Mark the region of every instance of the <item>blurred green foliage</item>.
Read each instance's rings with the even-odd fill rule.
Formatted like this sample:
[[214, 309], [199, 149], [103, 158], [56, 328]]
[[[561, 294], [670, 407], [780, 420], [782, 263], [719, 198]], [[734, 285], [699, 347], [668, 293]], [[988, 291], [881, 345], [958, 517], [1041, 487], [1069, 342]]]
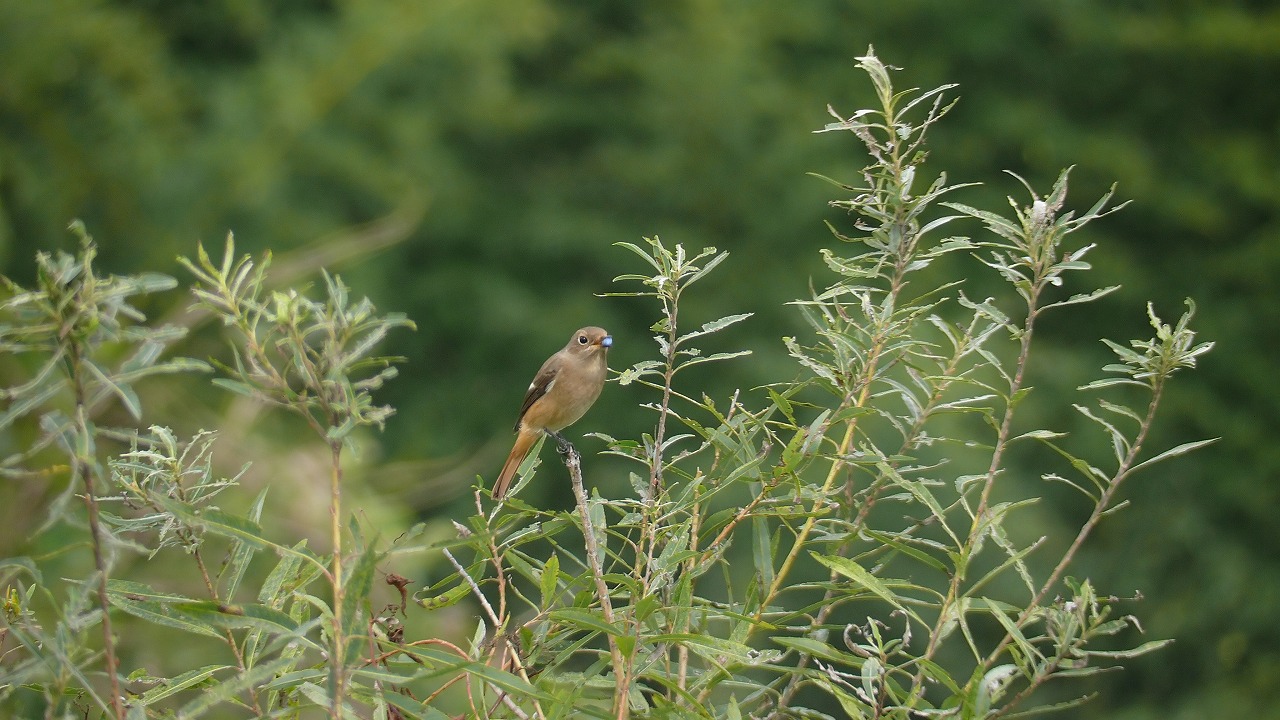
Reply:
[[[825, 104], [852, 108], [867, 91], [851, 60], [873, 43], [880, 57], [907, 68], [898, 85], [924, 87], [957, 81], [962, 100], [933, 138], [931, 163], [957, 182], [983, 180], [963, 201], [975, 205], [1019, 191], [1007, 168], [1044, 187], [1067, 164], [1080, 197], [1098, 197], [1115, 180], [1128, 209], [1089, 229], [1100, 285], [1118, 283], [1125, 289], [1070, 317], [1114, 338], [1140, 335], [1146, 318], [1128, 310], [1149, 299], [1170, 316], [1185, 295], [1197, 298], [1203, 336], [1220, 350], [1166, 400], [1158, 446], [1221, 435], [1221, 443], [1128, 487], [1136, 509], [1103, 526], [1079, 567], [1101, 587], [1150, 597], [1141, 612], [1151, 636], [1176, 638], [1173, 648], [1133, 663], [1080, 715], [1136, 718], [1261, 717], [1280, 696], [1280, 536], [1272, 511], [1280, 502], [1280, 447], [1271, 438], [1280, 416], [1273, 366], [1278, 349], [1280, 245], [1280, 15], [1270, 3], [1142, 0], [1010, 3], [825, 0], [791, 4], [708, 1], [621, 3], [364, 0], [213, 0], [196, 4], [154, 0], [0, 0], [0, 273], [30, 278], [35, 251], [74, 246], [66, 223], [79, 216], [100, 240], [100, 262], [110, 271], [178, 273], [173, 258], [233, 230], [245, 250], [272, 248], [302, 269], [323, 259], [382, 308], [403, 311], [420, 327], [389, 350], [411, 359], [390, 389], [400, 413], [364, 457], [392, 462], [371, 488], [424, 512], [445, 515], [466, 505], [472, 477], [496, 470], [526, 378], [569, 328], [600, 323], [618, 338], [615, 367], [638, 359], [648, 326], [639, 306], [593, 297], [629, 264], [612, 243], [656, 234], [691, 247], [714, 245], [734, 253], [729, 267], [688, 310], [695, 315], [755, 312], [735, 336], [756, 355], [704, 379], [712, 387], [748, 387], [786, 362], [779, 336], [799, 331], [799, 318], [781, 302], [806, 294], [799, 282], [818, 267], [832, 192], [805, 172], [846, 179], [865, 163], [856, 144], [810, 133], [826, 121]], [[1108, 356], [1105, 348], [1062, 344], [1034, 359], [1040, 393], [1073, 387]], [[612, 388], [588, 422], [616, 435], [647, 420], [625, 388]], [[182, 422], [207, 425], [237, 408], [213, 395], [152, 400]], [[798, 282], [794, 287], [760, 286], [750, 274], [765, 265]], [[196, 332], [184, 353], [202, 358], [219, 350]], [[1040, 523], [1076, 523], [1069, 510], [1044, 507]], [[36, 491], [3, 489], [0, 503], [17, 507]], [[0, 556], [21, 539], [0, 528]], [[560, 502], [568, 504], [568, 488], [544, 488]], [[260, 423], [264, 436], [291, 432]], [[1071, 427], [1065, 415], [1043, 422]]]

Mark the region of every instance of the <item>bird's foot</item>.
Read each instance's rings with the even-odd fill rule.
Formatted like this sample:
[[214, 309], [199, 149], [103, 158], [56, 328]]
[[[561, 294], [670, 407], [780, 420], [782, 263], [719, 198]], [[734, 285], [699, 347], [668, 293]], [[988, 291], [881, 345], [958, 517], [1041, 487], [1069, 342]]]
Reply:
[[557, 445], [557, 450], [560, 455], [567, 458], [573, 455], [577, 455], [577, 451], [574, 447], [564, 436], [557, 432], [553, 431], [546, 431], [549, 436], [554, 439]]

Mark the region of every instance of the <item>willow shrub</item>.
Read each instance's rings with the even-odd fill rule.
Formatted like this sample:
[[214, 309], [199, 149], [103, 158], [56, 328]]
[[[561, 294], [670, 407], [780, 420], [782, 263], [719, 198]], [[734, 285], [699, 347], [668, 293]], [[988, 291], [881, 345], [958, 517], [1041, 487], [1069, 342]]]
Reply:
[[[840, 187], [850, 219], [823, 253], [831, 277], [794, 306], [812, 331], [784, 341], [796, 374], [716, 399], [685, 383], [685, 370], [701, 363], [750, 361], [744, 352], [702, 353], [698, 339], [749, 320], [747, 313], [691, 324], [679, 313], [682, 296], [728, 257], [710, 247], [694, 254], [655, 239], [619, 245], [638, 257], [639, 272], [618, 278], [619, 294], [649, 298], [655, 306], [655, 356], [617, 373], [616, 382], [645, 387], [654, 428], [639, 438], [596, 436], [634, 468], [624, 497], [588, 496], [576, 449], [565, 452], [565, 467], [529, 460], [522, 475], [568, 472], [578, 501], [574, 512], [544, 511], [513, 496], [495, 505], [479, 479], [475, 511], [448, 540], [429, 539], [424, 526], [377, 534], [342, 510], [342, 460], [353, 428], [384, 423], [394, 410], [370, 399], [402, 359], [376, 355], [379, 340], [410, 322], [355, 300], [340, 279], [325, 274], [320, 298], [269, 286], [269, 259], [237, 258], [230, 242], [220, 262], [201, 252], [182, 263], [195, 277], [195, 302], [222, 320], [232, 341], [230, 354], [212, 364], [159, 358], [181, 330], [149, 327], [129, 298], [175, 284], [162, 276], [98, 278], [87, 236], [79, 256], [40, 256], [36, 288], [10, 286], [0, 338], [6, 351], [29, 357], [30, 377], [8, 388], [0, 428], [37, 427], [27, 445], [0, 465], [10, 480], [66, 482], [44, 525], [83, 535], [93, 568], [85, 578], [51, 578], [39, 558], [17, 557], [0, 562], [6, 612], [0, 635], [0, 701], [19, 712], [50, 717], [448, 717], [789, 717], [988, 718], [1066, 707], [1036, 691], [1055, 678], [1088, 688], [1086, 677], [1163, 644], [1140, 640], [1138, 622], [1088, 580], [1069, 575], [1077, 551], [1101, 522], [1126, 503], [1117, 494], [1132, 474], [1204, 443], [1152, 450], [1145, 441], [1169, 379], [1212, 346], [1194, 341], [1190, 309], [1172, 325], [1148, 308], [1153, 337], [1110, 346], [1117, 359], [1067, 401], [1104, 435], [1114, 454], [1099, 459], [1076, 454], [1091, 444], [1025, 420], [1039, 318], [1116, 290], [1068, 291], [1089, 266], [1074, 233], [1110, 212], [1110, 192], [1082, 212], [1068, 211], [1067, 172], [1043, 195], [1029, 187], [1006, 215], [951, 201], [964, 188], [925, 170], [925, 135], [948, 111], [947, 88], [895, 92], [888, 69], [870, 52], [858, 62], [874, 86], [877, 106], [841, 116], [823, 129], [865, 144], [871, 163]], [[263, 525], [264, 491], [236, 515], [215, 502], [239, 485], [212, 472], [213, 434], [179, 440], [170, 429], [125, 430], [94, 423], [103, 405], [116, 402], [142, 421], [135, 383], [153, 373], [213, 370], [219, 385], [299, 415], [329, 453], [330, 547], [319, 553], [300, 540], [280, 541]], [[202, 667], [119, 668], [119, 645], [148, 639], [113, 633], [110, 620], [121, 614], [188, 634], [218, 660]], [[119, 552], [155, 555], [170, 548], [186, 552], [204, 580], [205, 594], [190, 596], [114, 574]], [[1012, 527], [1052, 481], [1071, 487], [1086, 513], [1074, 536], [1025, 538]], [[463, 637], [410, 637], [401, 618], [417, 612], [429, 618], [460, 602], [477, 609]], [[975, 299], [939, 259], [955, 252], [975, 257], [1004, 284], [1001, 296]], [[441, 560], [453, 572], [415, 588], [393, 569], [426, 558]], [[378, 575], [401, 590], [401, 603], [374, 612], [369, 595]], [[1011, 455], [1027, 445], [1044, 446], [1036, 473]], [[271, 560], [265, 577], [247, 573], [255, 558]], [[58, 451], [67, 459], [32, 467]], [[949, 234], [967, 224], [976, 237]]]

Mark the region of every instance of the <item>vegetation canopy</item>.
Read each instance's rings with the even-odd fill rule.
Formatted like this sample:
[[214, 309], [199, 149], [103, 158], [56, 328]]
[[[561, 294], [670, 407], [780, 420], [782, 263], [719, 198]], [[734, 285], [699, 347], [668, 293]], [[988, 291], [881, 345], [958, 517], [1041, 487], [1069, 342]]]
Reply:
[[[37, 534], [59, 538], [56, 551], [0, 560], [0, 709], [15, 717], [197, 718], [690, 717], [994, 718], [1022, 716], [1073, 707], [1091, 698], [1090, 677], [1166, 644], [1143, 637], [1133, 604], [1072, 573], [1078, 551], [1103, 522], [1123, 522], [1121, 490], [1133, 474], [1207, 443], [1152, 448], [1147, 439], [1169, 382], [1212, 347], [1192, 330], [1193, 304], [1173, 323], [1148, 306], [1151, 337], [1107, 345], [1116, 356], [1068, 402], [1112, 451], [1095, 458], [1092, 441], [1040, 424], [1033, 363], [1044, 315], [1070, 312], [1117, 289], [1082, 287], [1093, 248], [1076, 234], [1115, 210], [1110, 192], [1081, 206], [1068, 197], [1068, 170], [1043, 194], [1025, 183], [1003, 213], [961, 203], [966, 187], [927, 167], [927, 136], [953, 106], [948, 85], [927, 91], [894, 89], [890, 69], [870, 51], [857, 62], [875, 90], [874, 106], [842, 114], [818, 131], [865, 147], [869, 164], [835, 184], [848, 219], [832, 225], [824, 275], [792, 306], [810, 330], [782, 341], [793, 363], [771, 382], [714, 398], [691, 380], [700, 364], [752, 362], [745, 350], [705, 351], [709, 336], [730, 337], [753, 316], [689, 317], [686, 299], [711, 272], [748, 275], [715, 247], [693, 252], [654, 238], [617, 244], [637, 264], [608, 295], [641, 298], [652, 308], [652, 355], [615, 373], [617, 385], [641, 388], [652, 426], [637, 437], [590, 436], [629, 467], [630, 493], [603, 498], [574, 448], [558, 463], [529, 461], [510, 496], [496, 504], [478, 477], [473, 511], [448, 526], [383, 527], [344, 502], [344, 469], [362, 431], [391, 421], [394, 407], [374, 398], [407, 359], [378, 354], [385, 337], [414, 323], [356, 298], [341, 278], [324, 272], [318, 288], [275, 289], [269, 257], [240, 256], [229, 237], [221, 257], [182, 258], [198, 310], [221, 321], [228, 349], [209, 363], [165, 356], [184, 329], [149, 323], [136, 299], [177, 285], [169, 276], [99, 276], [93, 243], [78, 225], [79, 254], [39, 255], [31, 288], [6, 280], [0, 343], [29, 373], [3, 390], [4, 477], [12, 482], [64, 484]], [[265, 490], [246, 498], [240, 475], [219, 473], [217, 434], [203, 431], [187, 439], [150, 421], [134, 387], [159, 373], [211, 373], [217, 386], [302, 418], [328, 463], [308, 484], [328, 499], [330, 521], [323, 548], [274, 521], [286, 499]], [[1050, 496], [1075, 502], [1082, 519], [1071, 535], [1029, 536], [1010, 522]], [[520, 498], [532, 477], [569, 475], [576, 506], [550, 511]], [[987, 272], [998, 295], [974, 297], [964, 279], [972, 266]], [[190, 568], [183, 578], [146, 569], [177, 556]], [[175, 638], [200, 652], [161, 652]], [[67, 557], [82, 558], [77, 575], [65, 574]]]

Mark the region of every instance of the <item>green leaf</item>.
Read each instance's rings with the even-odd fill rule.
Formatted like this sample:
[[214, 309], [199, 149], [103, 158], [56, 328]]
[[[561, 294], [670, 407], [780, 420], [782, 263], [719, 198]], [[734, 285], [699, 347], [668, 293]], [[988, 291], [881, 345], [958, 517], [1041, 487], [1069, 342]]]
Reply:
[[691, 366], [708, 362], [720, 361], [745, 356], [752, 354], [750, 350], [744, 350], [733, 352], [720, 352], [705, 356], [699, 356], [691, 358], [679, 364], [676, 368], [677, 371]]
[[983, 596], [982, 600], [989, 610], [989, 614], [1000, 623], [1021, 652], [1026, 662], [1043, 662], [1044, 658], [1008, 616], [1006, 612], [1007, 605]]
[[1084, 653], [1092, 657], [1098, 657], [1114, 659], [1130, 659], [1153, 652], [1173, 643], [1172, 639], [1165, 639], [1146, 642], [1134, 648], [1126, 650], [1105, 651], [1085, 650]]
[[111, 579], [108, 583], [108, 599], [111, 605], [129, 614], [154, 624], [208, 637], [217, 638], [224, 637], [217, 626], [183, 611], [177, 603], [192, 602], [190, 598], [154, 592], [148, 585]]
[[208, 665], [203, 667], [183, 673], [171, 679], [166, 680], [162, 684], [147, 691], [132, 701], [143, 707], [150, 705], [167, 698], [191, 687], [202, 684], [216, 673], [225, 670], [235, 670], [234, 666], [226, 665]]
[[836, 698], [845, 714], [853, 720], [863, 720], [868, 717], [863, 709], [871, 709], [854, 695], [838, 685], [825, 678], [819, 677], [812, 680], [815, 685], [823, 689]]
[[414, 598], [419, 606], [427, 610], [436, 610], [450, 607], [469, 595], [469, 586], [461, 582], [445, 592], [434, 595]]
[[772, 651], [756, 650], [742, 643], [709, 635], [688, 633], [667, 633], [650, 636], [647, 641], [654, 644], [669, 643], [687, 647], [699, 655], [718, 664], [728, 659], [747, 664], [757, 664], [770, 661], [779, 653]]
[[633, 243], [627, 242], [615, 242], [614, 245], [631, 251], [644, 260], [657, 271], [663, 272], [662, 265], [652, 256], [646, 251]]
[[560, 623], [574, 626], [578, 628], [602, 633], [615, 637], [621, 634], [620, 628], [607, 622], [597, 613], [581, 608], [564, 608], [552, 611], [549, 615], [552, 620]]
[[244, 382], [226, 378], [216, 378], [211, 381], [213, 385], [239, 395], [252, 398], [259, 398], [261, 393], [252, 386]]
[[1217, 442], [1218, 438], [1212, 438], [1184, 443], [1160, 453], [1153, 457], [1134, 465], [1130, 472], [1134, 472], [1142, 468], [1149, 466], [1167, 459], [1188, 453]]
[[104, 371], [94, 362], [86, 360], [83, 364], [103, 387], [107, 391], [119, 398], [125, 408], [135, 420], [140, 420], [142, 412], [141, 403], [136, 393], [129, 385], [117, 382]]
[[410, 718], [417, 720], [449, 720], [449, 716], [433, 707], [396, 692], [384, 691], [379, 696], [386, 704], [398, 708]]
[[776, 636], [771, 639], [774, 643], [797, 651], [805, 655], [833, 662], [837, 662], [853, 666], [859, 663], [861, 659], [849, 653], [836, 649], [828, 644], [809, 637], [790, 637]]
[[[721, 252], [710, 259], [700, 268], [695, 272], [688, 276], [684, 281], [684, 286], [688, 287], [706, 275], [728, 257], [730, 253], [726, 252]], [[715, 247], [707, 247], [702, 250], [700, 257], [716, 252]]]
[[150, 499], [164, 509], [183, 519], [190, 524], [202, 527], [215, 534], [245, 542], [259, 549], [269, 549], [280, 555], [294, 555], [316, 566], [323, 571], [325, 567], [314, 556], [295, 547], [289, 547], [267, 540], [262, 533], [262, 529], [257, 523], [245, 518], [232, 515], [215, 508], [194, 509], [190, 505], [158, 495], [152, 494]]
[[942, 507], [928, 487], [921, 482], [904, 477], [893, 467], [885, 463], [879, 463], [877, 467], [897, 485], [907, 490], [915, 499], [926, 507], [940, 526], [957, 546], [962, 544], [947, 522], [945, 512]]
[[922, 551], [903, 542], [888, 534], [869, 529], [864, 529], [863, 533], [885, 545], [892, 547], [896, 551], [905, 554], [939, 571], [945, 572], [949, 569], [946, 564]]
[[882, 583], [883, 582], [857, 563], [847, 558], [831, 555], [825, 555], [810, 552], [813, 557], [828, 568], [866, 588], [899, 610], [909, 612], [902, 604], [895, 593]]
[[16, 557], [0, 558], [0, 571], [10, 568], [14, 568], [25, 570], [31, 577], [34, 583], [38, 585], [43, 584], [42, 574], [36, 564], [30, 557], [22, 556]]
[[[1088, 293], [1076, 294], [1065, 300], [1056, 302], [1041, 306], [1040, 310], [1043, 311], [1049, 308], [1081, 303], [1088, 303], [1110, 294], [1121, 287], [1117, 285], [1098, 289]], [[1055, 268], [1066, 269], [1080, 269], [1074, 267], [1068, 268], [1066, 263], [1055, 266]], [[1081, 263], [1087, 267], [1085, 263]]]
[[[250, 562], [255, 554], [253, 546], [240, 540], [235, 540], [232, 544], [230, 555], [227, 588], [225, 597], [233, 600], [246, 573]], [[270, 486], [268, 484], [258, 493], [250, 507], [248, 518], [250, 522], [259, 523]]]
[[369, 595], [376, 569], [376, 564], [382, 556], [372, 543], [360, 555], [355, 566], [351, 568], [345, 582], [344, 594], [342, 606], [343, 616], [343, 632], [348, 638], [356, 634], [362, 622], [361, 606]]
[[228, 604], [209, 601], [196, 601], [174, 604], [175, 609], [197, 620], [204, 620], [209, 626], [236, 629], [254, 629], [276, 634], [296, 635], [301, 641], [301, 630], [286, 613], [258, 604]]
[[728, 316], [703, 324], [699, 330], [693, 331], [677, 338], [675, 345], [678, 347], [687, 341], [696, 337], [707, 335], [721, 330], [729, 326], [752, 317], [753, 313], [747, 313], [743, 314], [737, 314]]
[[465, 673], [512, 693], [533, 697], [545, 702], [554, 700], [547, 693], [531, 685], [518, 676], [500, 670], [485, 663], [468, 660], [463, 660], [452, 654], [429, 648], [421, 648], [412, 650], [412, 655], [426, 662], [432, 669], [418, 677], [422, 680], [430, 680], [438, 677], [451, 676], [461, 673]]
[[1005, 716], [1011, 720], [1015, 718], [1026, 718], [1041, 715], [1057, 713], [1062, 710], [1078, 707], [1092, 700], [1098, 696], [1098, 693], [1091, 693], [1065, 701], [1030, 708], [1024, 711], [1012, 713]]
[[1017, 672], [1017, 666], [1010, 664], [1004, 664], [997, 666], [986, 672], [976, 684], [973, 700], [973, 717], [978, 718], [986, 717], [991, 708], [992, 702], [998, 698], [1003, 688], [1004, 681]]
[[0, 430], [4, 430], [19, 418], [24, 416], [57, 395], [63, 389], [63, 382], [59, 379], [40, 388], [37, 392], [23, 397], [10, 405], [0, 417]]
[[273, 608], [282, 609], [285, 600], [293, 591], [306, 585], [323, 571], [317, 564], [303, 564], [303, 556], [307, 540], [302, 540], [293, 546], [294, 553], [283, 556], [265, 580], [258, 594], [259, 601]]
[[552, 552], [541, 570], [541, 574], [539, 578], [539, 583], [543, 608], [550, 608], [557, 596], [556, 590], [558, 586], [559, 566], [558, 553]]
[[771, 587], [774, 577], [773, 547], [770, 534], [770, 525], [765, 517], [752, 517], [751, 522], [753, 543], [752, 548], [756, 574], [761, 585], [765, 587]]
[[296, 689], [307, 683], [314, 682], [322, 682], [328, 674], [328, 670], [321, 667], [315, 667], [306, 669], [289, 671], [280, 673], [263, 687], [269, 690], [291, 690]]

